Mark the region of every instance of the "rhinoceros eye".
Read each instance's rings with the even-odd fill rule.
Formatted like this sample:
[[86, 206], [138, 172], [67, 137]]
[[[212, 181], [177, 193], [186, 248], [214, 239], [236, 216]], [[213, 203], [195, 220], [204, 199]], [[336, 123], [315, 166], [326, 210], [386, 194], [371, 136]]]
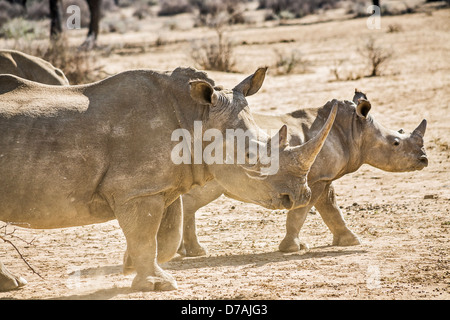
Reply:
[[396, 146], [400, 145], [400, 140], [397, 138], [395, 138], [393, 142], [393, 145]]

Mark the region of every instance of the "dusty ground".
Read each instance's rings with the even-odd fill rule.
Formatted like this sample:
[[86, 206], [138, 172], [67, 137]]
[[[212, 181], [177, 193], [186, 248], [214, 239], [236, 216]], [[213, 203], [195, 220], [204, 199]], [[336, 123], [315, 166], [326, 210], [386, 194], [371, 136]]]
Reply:
[[[310, 250], [287, 254], [278, 251], [278, 246], [284, 235], [285, 211], [269, 210], [223, 197], [198, 211], [198, 227], [200, 239], [210, 252], [206, 257], [176, 259], [162, 266], [178, 280], [179, 290], [168, 292], [133, 293], [129, 288], [134, 275], [122, 276], [121, 271], [125, 239], [116, 221], [83, 227], [52, 230], [30, 230], [8, 225], [7, 233], [16, 228], [15, 235], [31, 243], [26, 243], [15, 237], [15, 243], [23, 255], [43, 279], [32, 273], [10, 245], [2, 243], [0, 250], [1, 259], [10, 269], [26, 278], [30, 284], [20, 290], [0, 294], [3, 299], [450, 299], [450, 293], [450, 161], [450, 9], [409, 15], [382, 17], [382, 30], [368, 30], [365, 18], [304, 25], [299, 23], [282, 26], [259, 24], [235, 27], [226, 34], [238, 44], [235, 50], [238, 73], [208, 72], [218, 83], [231, 87], [261, 65], [274, 65], [275, 59], [274, 48], [286, 50], [298, 49], [309, 62], [309, 73], [278, 76], [270, 71], [261, 92], [249, 98], [251, 109], [266, 112], [287, 112], [303, 106], [320, 106], [332, 98], [351, 99], [355, 86], [365, 91], [372, 103], [372, 112], [379, 122], [390, 128], [412, 131], [424, 117], [429, 121], [425, 141], [430, 165], [419, 173], [388, 173], [366, 166], [334, 183], [348, 226], [362, 239], [363, 245], [348, 247], [331, 247], [332, 236], [317, 213], [311, 211], [302, 231], [302, 239], [310, 245]], [[204, 29], [194, 29], [179, 22], [180, 27], [171, 30], [165, 26], [168, 20], [159, 17], [158, 22], [144, 26], [137, 32], [123, 35], [105, 34], [100, 37], [100, 44], [129, 43], [127, 52], [125, 47], [101, 58], [110, 73], [132, 68], [172, 69], [180, 65], [193, 65], [187, 53], [192, 45], [185, 39], [195, 39], [214, 34]], [[356, 50], [370, 35], [394, 51], [394, 55], [381, 76], [350, 81], [335, 81], [330, 71], [337, 61], [344, 60], [340, 65], [341, 72], [360, 72], [364, 65]], [[161, 46], [151, 45], [159, 36], [168, 42]], [[388, 25], [400, 25], [400, 32], [388, 32]], [[318, 19], [329, 20], [328, 15]]]

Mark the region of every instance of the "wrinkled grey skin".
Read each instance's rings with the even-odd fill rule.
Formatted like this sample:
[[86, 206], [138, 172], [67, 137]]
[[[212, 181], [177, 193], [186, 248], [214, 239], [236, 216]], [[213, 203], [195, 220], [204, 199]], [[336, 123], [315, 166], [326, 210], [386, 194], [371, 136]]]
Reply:
[[[277, 174], [260, 179], [250, 176], [246, 165], [173, 164], [169, 155], [176, 142], [170, 141], [173, 130], [184, 128], [191, 134], [194, 120], [202, 120], [204, 128], [216, 128], [224, 135], [227, 128], [259, 131], [249, 110], [245, 97], [259, 91], [267, 69], [262, 67], [231, 90], [218, 90], [205, 73], [190, 69], [178, 68], [172, 72], [162, 73], [144, 70], [128, 71], [90, 85], [72, 86], [53, 86], [36, 83], [9, 75], [0, 75], [0, 220], [31, 228], [56, 228], [86, 225], [117, 219], [126, 237], [128, 252], [137, 273], [131, 286], [136, 290], [170, 290], [178, 287], [173, 277], [161, 269], [157, 263], [169, 260], [176, 252], [182, 237], [182, 215], [180, 195], [187, 192], [195, 185], [203, 185], [214, 178], [225, 190], [240, 193], [240, 199], [272, 208], [295, 208], [306, 205], [312, 194], [306, 183], [306, 175], [324, 143], [337, 111], [336, 105], [328, 120], [311, 143], [293, 147], [286, 145], [287, 131], [285, 125], [279, 130], [280, 168]], [[7, 290], [19, 287], [24, 282], [1, 268], [0, 289]], [[272, 138], [266, 137], [259, 143], [266, 143]]]
[[18, 51], [2, 49], [0, 52], [0, 74], [9, 74], [33, 81], [51, 85], [69, 85], [69, 81], [61, 70], [55, 67], [45, 60]]
[[[426, 126], [426, 119], [410, 134], [403, 133], [403, 129], [396, 131], [385, 128], [374, 119], [369, 113], [371, 106], [364, 93], [356, 90], [353, 102], [333, 100], [320, 108], [303, 109], [290, 113], [276, 116], [254, 113], [255, 121], [263, 128], [287, 124], [290, 131], [290, 144], [295, 145], [309, 139], [325, 119], [324, 117], [332, 105], [337, 102], [340, 107], [332, 129], [308, 176], [308, 183], [312, 191], [311, 201], [307, 206], [289, 211], [287, 215], [286, 228], [286, 235], [278, 248], [284, 252], [292, 252], [308, 247], [299, 241], [299, 233], [309, 211], [314, 205], [333, 234], [333, 245], [346, 246], [361, 244], [359, 238], [347, 227], [337, 202], [332, 182], [349, 173], [356, 171], [362, 164], [368, 164], [385, 171], [396, 172], [403, 172], [421, 170], [429, 164], [424, 150], [423, 143]], [[195, 217], [196, 211], [224, 194], [229, 197], [236, 198], [233, 194], [228, 192], [213, 181], [202, 187], [195, 188], [183, 196], [184, 222], [183, 249], [179, 252], [190, 256], [204, 255], [207, 251], [199, 242], [196, 234]]]

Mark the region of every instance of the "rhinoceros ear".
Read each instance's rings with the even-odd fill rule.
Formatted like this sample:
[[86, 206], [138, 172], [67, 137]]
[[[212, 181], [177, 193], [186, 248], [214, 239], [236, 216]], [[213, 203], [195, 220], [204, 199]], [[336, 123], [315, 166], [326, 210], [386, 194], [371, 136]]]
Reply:
[[358, 100], [362, 98], [366, 100], [368, 100], [368, 99], [365, 93], [356, 88], [355, 87], [355, 91], [352, 101], [356, 104], [354, 105], [358, 105]]
[[213, 105], [217, 102], [218, 96], [217, 92], [215, 90], [208, 82], [201, 80], [192, 80], [194, 81], [190, 81], [190, 94], [193, 99], [200, 104]]
[[[288, 146], [288, 140], [287, 142], [288, 136], [288, 134], [287, 125], [284, 124], [280, 129], [274, 136], [270, 137], [267, 143], [273, 147], [276, 147], [281, 150]], [[272, 141], [276, 142], [274, 143], [278, 142], [278, 144], [274, 146], [273, 144], [272, 146]]]
[[371, 105], [369, 101], [363, 98], [359, 98], [357, 101], [358, 103], [356, 109], [356, 111], [357, 115], [363, 118], [367, 118], [368, 115], [371, 108]]
[[233, 90], [243, 93], [244, 96], [249, 96], [255, 94], [261, 87], [264, 81], [266, 73], [268, 68], [267, 67], [263, 67], [256, 70], [256, 72], [245, 79], [234, 88]]
[[286, 125], [283, 125], [278, 132], [272, 139], [276, 137], [278, 137], [279, 148], [282, 149], [286, 147], [288, 143], [287, 140], [287, 136], [288, 134]]

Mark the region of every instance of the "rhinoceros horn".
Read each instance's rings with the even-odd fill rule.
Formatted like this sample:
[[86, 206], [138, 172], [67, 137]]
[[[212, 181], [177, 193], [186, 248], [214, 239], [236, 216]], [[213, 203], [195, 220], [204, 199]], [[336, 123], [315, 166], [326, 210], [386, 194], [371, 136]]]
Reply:
[[332, 108], [327, 120], [317, 135], [305, 143], [297, 147], [294, 147], [292, 151], [298, 155], [299, 163], [300, 167], [306, 171], [310, 169], [314, 162], [318, 154], [321, 150], [330, 131], [333, 125], [338, 109], [338, 105], [335, 103]]
[[426, 119], [423, 119], [421, 123], [419, 125], [413, 132], [413, 134], [416, 134], [422, 137], [424, 137], [424, 136], [426, 129], [427, 123]]

